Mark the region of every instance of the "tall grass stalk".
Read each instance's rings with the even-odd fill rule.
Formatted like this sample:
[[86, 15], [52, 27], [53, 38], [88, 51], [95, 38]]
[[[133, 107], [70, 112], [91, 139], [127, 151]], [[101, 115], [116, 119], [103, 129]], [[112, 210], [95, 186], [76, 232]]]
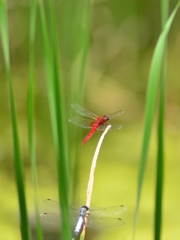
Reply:
[[75, 10], [73, 22], [73, 27], [76, 31], [74, 35], [73, 44], [74, 48], [73, 52], [73, 59], [74, 59], [71, 70], [70, 82], [71, 90], [70, 103], [76, 102], [81, 103], [84, 97], [84, 92], [85, 83], [84, 78], [85, 74], [86, 64], [88, 52], [91, 22], [92, 1], [88, 0], [82, 1], [83, 0], [78, 0], [75, 6]]
[[[160, 74], [160, 85], [159, 102], [159, 106], [158, 127], [158, 145], [156, 175], [156, 186], [155, 207], [155, 221], [154, 238], [155, 240], [159, 240], [161, 237], [162, 216], [162, 202], [163, 196], [162, 198], [163, 190], [163, 185], [164, 165], [164, 127], [165, 97], [165, 89], [166, 69], [166, 47], [165, 45], [164, 58], [163, 56], [162, 66]], [[168, 16], [168, 1], [161, 1], [161, 14], [162, 30], [164, 26]]]
[[[73, 44], [72, 57], [73, 59], [71, 67], [69, 83], [71, 93], [67, 100], [68, 104], [70, 105], [75, 102], [83, 104], [85, 91], [85, 86], [86, 82], [85, 80], [86, 64], [88, 56], [89, 43], [91, 28], [92, 0], [78, 0], [75, 5], [72, 23], [72, 28], [74, 31]], [[76, 200], [76, 186], [79, 180], [79, 153], [80, 149], [77, 143], [76, 146], [72, 154], [71, 158], [74, 163], [72, 174], [73, 174], [72, 189], [72, 197], [75, 202]], [[77, 139], [79, 132], [77, 128], [73, 128], [71, 132], [72, 134], [72, 139]]]
[[2, 42], [2, 47], [5, 61], [5, 65], [7, 76], [9, 92], [10, 107], [13, 137], [14, 153], [14, 165], [18, 195], [19, 206], [20, 210], [20, 215], [21, 229], [22, 239], [30, 240], [30, 234], [28, 218], [27, 212], [25, 195], [24, 180], [22, 161], [19, 139], [18, 130], [18, 129], [15, 106], [14, 96], [11, 77], [11, 68], [10, 61], [9, 46], [9, 42], [7, 16], [7, 11], [5, 3], [5, 1], [1, 0], [0, 1], [0, 27]]
[[34, 120], [35, 116], [34, 111], [34, 84], [35, 80], [34, 71], [35, 66], [34, 59], [34, 54], [35, 48], [34, 50], [35, 38], [35, 33], [36, 19], [37, 5], [35, 0], [31, 0], [30, 13], [30, 41], [29, 54], [30, 58], [29, 75], [28, 97], [28, 125], [29, 141], [30, 157], [32, 172], [33, 183], [34, 189], [34, 197], [36, 213], [36, 226], [37, 238], [38, 240], [42, 240], [43, 238], [42, 233], [42, 229], [40, 220], [40, 216], [38, 204], [38, 191], [37, 176], [36, 163], [35, 146], [34, 125]]
[[[153, 56], [149, 75], [148, 84], [146, 103], [145, 114], [145, 119], [143, 139], [142, 147], [141, 151], [140, 164], [138, 182], [137, 196], [135, 213], [134, 216], [134, 226], [133, 239], [135, 236], [135, 230], [137, 222], [138, 213], [140, 201], [141, 192], [144, 176], [144, 175], [147, 159], [150, 137], [152, 127], [153, 119], [155, 104], [157, 93], [157, 89], [161, 71], [162, 71], [162, 64], [164, 60], [165, 54], [166, 41], [168, 33], [174, 18], [179, 7], [180, 2], [179, 2], [168, 19], [161, 33], [156, 46], [155, 49]], [[162, 110], [164, 107], [161, 102], [161, 106], [160, 111], [161, 111], [160, 115], [163, 119], [163, 112]], [[159, 146], [162, 147], [162, 138], [163, 136], [162, 133], [159, 142]], [[164, 98], [162, 94], [161, 95], [161, 101], [165, 102], [164, 101]], [[161, 85], [161, 89], [165, 87]], [[162, 182], [162, 178], [161, 176], [161, 180], [157, 180]], [[160, 166], [160, 167], [162, 171], [162, 166]], [[163, 152], [161, 148], [161, 153]], [[161, 187], [162, 190], [162, 184], [160, 187]], [[164, 126], [162, 126], [161, 131], [163, 127]], [[160, 134], [159, 131], [158, 134]]]
[[57, 163], [59, 194], [61, 214], [61, 219], [62, 239], [67, 240], [71, 239], [70, 226], [69, 216], [68, 211], [68, 204], [69, 182], [69, 177], [68, 173], [69, 169], [68, 162], [67, 134], [66, 118], [64, 102], [64, 96], [63, 94], [60, 62], [58, 57], [59, 53], [56, 20], [55, 12], [53, 3], [49, 0], [49, 12], [48, 16], [50, 20], [50, 25], [51, 29], [49, 32], [47, 28], [47, 23], [45, 11], [44, 6], [42, 1], [39, 1], [39, 5], [42, 25], [44, 46], [45, 52], [45, 60], [47, 75], [48, 90], [50, 102], [50, 106], [51, 120], [53, 132], [54, 142], [56, 149], [57, 159]]
[[65, 104], [63, 92], [62, 82], [62, 78], [60, 70], [61, 70], [59, 58], [59, 50], [58, 43], [57, 28], [55, 12], [54, 5], [50, 2], [51, 21], [52, 43], [53, 64], [54, 76], [54, 99], [56, 116], [57, 130], [57, 137], [58, 135], [57, 142], [57, 161], [58, 179], [59, 193], [60, 205], [62, 217], [62, 233], [63, 239], [67, 239], [67, 240], [71, 238], [70, 225], [68, 210], [69, 204], [68, 205], [69, 183], [69, 163], [67, 133], [67, 120], [65, 112]]

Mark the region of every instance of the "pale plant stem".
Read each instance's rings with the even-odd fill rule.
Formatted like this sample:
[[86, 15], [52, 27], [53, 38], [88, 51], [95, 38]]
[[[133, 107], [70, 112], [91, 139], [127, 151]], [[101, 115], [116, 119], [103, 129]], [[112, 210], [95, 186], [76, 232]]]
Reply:
[[[89, 178], [87, 190], [86, 206], [89, 208], [90, 208], [90, 205], [92, 193], [94, 180], [94, 174], [96, 166], [97, 158], [98, 160], [98, 155], [100, 151], [101, 146], [104, 138], [108, 131], [111, 127], [111, 125], [108, 125], [102, 134], [97, 145], [92, 162]], [[80, 239], [80, 240], [84, 240], [85, 234], [86, 225], [87, 221], [87, 218], [85, 218], [85, 224], [84, 224]]]

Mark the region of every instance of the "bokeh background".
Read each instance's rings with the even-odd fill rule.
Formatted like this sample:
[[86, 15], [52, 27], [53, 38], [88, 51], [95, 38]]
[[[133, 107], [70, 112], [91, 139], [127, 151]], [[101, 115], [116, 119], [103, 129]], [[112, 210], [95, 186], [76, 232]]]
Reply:
[[[120, 131], [113, 131], [108, 133], [102, 146], [97, 165], [91, 207], [103, 207], [124, 204], [128, 210], [122, 216], [125, 224], [122, 228], [98, 232], [87, 231], [87, 239], [132, 239], [134, 211], [135, 210], [140, 153], [142, 142], [144, 113], [148, 75], [153, 52], [161, 30], [160, 1], [124, 1], [112, 0], [110, 1], [94, 1], [92, 5], [91, 26], [89, 36], [89, 47], [84, 80], [84, 107], [99, 115], [111, 113], [121, 109], [125, 111], [123, 115], [113, 121], [122, 123], [123, 127]], [[180, 193], [179, 189], [180, 175], [180, 91], [180, 43], [179, 14], [177, 14], [169, 34], [167, 49], [167, 77], [165, 127], [165, 151], [162, 240], [179, 239], [180, 233], [180, 216], [179, 211]], [[9, 32], [12, 75], [21, 144], [29, 218], [33, 229], [35, 212], [34, 201], [34, 194], [29, 155], [27, 121], [27, 92], [29, 73], [29, 9], [30, 5], [28, 1], [9, 1], [7, 5], [8, 9]], [[36, 127], [36, 146], [39, 204], [41, 211], [50, 211], [47, 206], [43, 205], [43, 200], [47, 198], [58, 199], [56, 161], [51, 128], [45, 68], [41, 26], [38, 11], [37, 15], [35, 56], [36, 72], [35, 95]], [[0, 46], [0, 187], [1, 191], [0, 204], [1, 208], [0, 213], [0, 239], [20, 239], [18, 203], [13, 164], [12, 133], [10, 117], [9, 100], [2, 48]], [[67, 118], [73, 114], [70, 105], [70, 96], [82, 94], [76, 91], [71, 86], [78, 60], [78, 50], [74, 46], [74, 36], [78, 33], [73, 24], [73, 14], [78, 8], [75, 2], [69, 1], [55, 1], [57, 13], [61, 64], [67, 114]], [[81, 146], [81, 142], [88, 132], [79, 128], [68, 123], [69, 138], [70, 188], [70, 203], [78, 207], [84, 205], [86, 198], [86, 191], [91, 162], [100, 133], [97, 132], [85, 146]], [[147, 165], [140, 203], [140, 208], [135, 240], [153, 239], [154, 221], [155, 181], [157, 144], [157, 116], [155, 111], [153, 129]], [[74, 128], [78, 128], [78, 138], [72, 138], [72, 132]], [[170, 1], [169, 12], [173, 9], [177, 1]], [[49, 7], [45, 3], [47, 14]]]

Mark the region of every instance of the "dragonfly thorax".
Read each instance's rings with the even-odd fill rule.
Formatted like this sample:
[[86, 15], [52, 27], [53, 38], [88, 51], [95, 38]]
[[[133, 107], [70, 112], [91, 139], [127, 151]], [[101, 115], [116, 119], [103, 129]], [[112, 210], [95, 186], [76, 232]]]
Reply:
[[103, 117], [104, 122], [108, 121], [109, 120], [109, 116], [105, 115]]
[[86, 206], [82, 206], [79, 213], [80, 216], [84, 216], [88, 213], [86, 212], [90, 209]]
[[93, 121], [91, 125], [92, 127], [94, 126], [98, 127], [96, 126], [100, 127], [98, 126], [102, 125], [109, 120], [109, 116], [105, 115], [103, 116], [101, 116], [96, 119], [96, 121]]

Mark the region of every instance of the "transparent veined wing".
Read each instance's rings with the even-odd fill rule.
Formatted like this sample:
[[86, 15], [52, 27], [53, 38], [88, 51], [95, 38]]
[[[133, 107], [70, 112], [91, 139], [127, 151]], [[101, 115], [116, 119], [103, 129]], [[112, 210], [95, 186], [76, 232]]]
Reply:
[[[88, 228], [99, 229], [105, 229], [110, 228], [123, 226], [124, 222], [121, 218], [115, 217], [102, 217], [94, 216], [90, 214], [88, 218], [87, 226]], [[52, 213], [47, 212], [40, 214], [42, 220], [55, 226], [59, 226], [61, 223], [61, 219], [60, 214], [56, 213]], [[78, 214], [76, 215], [75, 215], [74, 214], [70, 216], [70, 221], [72, 226], [75, 226], [77, 222], [78, 218]]]
[[120, 205], [116, 206], [109, 207], [99, 208], [92, 208], [90, 209], [90, 213], [94, 216], [109, 217], [120, 217], [120, 216], [123, 212], [127, 210], [127, 208], [123, 205]]
[[[52, 212], [55, 213], [60, 214], [59, 206], [59, 202], [55, 201], [51, 199], [46, 199], [42, 202], [47, 206], [48, 206], [49, 210], [50, 208]], [[76, 215], [76, 217], [79, 213], [79, 209], [73, 206], [71, 206], [69, 207], [70, 215]]]
[[83, 116], [90, 117], [88, 118], [96, 119], [97, 117], [97, 115], [87, 110], [78, 104], [76, 103], [75, 103], [70, 106], [78, 113]]
[[44, 204], [48, 206], [48, 208], [52, 210], [54, 212], [59, 212], [59, 203], [58, 202], [51, 199], [45, 199], [43, 202]]
[[59, 226], [61, 222], [60, 216], [61, 215], [57, 213], [45, 212], [43, 213], [41, 213], [40, 216], [44, 223], [45, 222], [55, 226]]
[[74, 116], [70, 118], [69, 117], [68, 121], [74, 124], [79, 127], [84, 128], [92, 128], [90, 125], [92, 121], [92, 120], [85, 119], [77, 117], [78, 116]]
[[[40, 214], [42, 220], [51, 224], [58, 226], [61, 224], [61, 216], [59, 208], [59, 204], [58, 202], [51, 199], [47, 199], [43, 201], [45, 205], [47, 205], [51, 212], [45, 212]], [[70, 216], [70, 220], [72, 225], [75, 225], [78, 218], [79, 213], [79, 209], [74, 207], [70, 207], [69, 210]]]
[[103, 217], [98, 217], [92, 216], [91, 218], [91, 214], [88, 218], [87, 226], [88, 228], [99, 229], [99, 230], [101, 229], [105, 229], [119, 227], [123, 225], [124, 223], [124, 221], [120, 218]]
[[123, 212], [127, 210], [125, 206], [123, 205], [119, 205], [121, 206], [117, 206], [102, 208], [95, 208], [90, 209], [90, 213], [88, 218], [87, 227], [97, 229], [105, 229], [110, 228], [123, 226], [124, 222], [120, 217], [120, 216]]
[[121, 110], [114, 113], [106, 115], [110, 118], [108, 119], [111, 119], [117, 117], [123, 114], [124, 112], [124, 110]]
[[[88, 217], [87, 227], [89, 228], [100, 229], [104, 229], [108, 228], [119, 227], [123, 225], [124, 223], [120, 216], [125, 210], [126, 212], [126, 207], [122, 205], [118, 206], [116, 206], [104, 208], [94, 208], [90, 209]], [[59, 208], [59, 203], [53, 200], [49, 199], [48, 199], [44, 201], [45, 204], [49, 206], [49, 208], [54, 212], [52, 213], [47, 213], [49, 212], [43, 213], [41, 214], [41, 218], [45, 221], [50, 223], [54, 225], [59, 225], [61, 221], [60, 213]], [[75, 207], [71, 207], [69, 208], [71, 223], [74, 226], [76, 224], [79, 214], [79, 209]]]
[[111, 130], [119, 130], [123, 127], [122, 126], [121, 124], [111, 123], [107, 123], [109, 124], [104, 124], [99, 126], [97, 130], [104, 131], [107, 126], [107, 125], [111, 125], [110, 131]]

